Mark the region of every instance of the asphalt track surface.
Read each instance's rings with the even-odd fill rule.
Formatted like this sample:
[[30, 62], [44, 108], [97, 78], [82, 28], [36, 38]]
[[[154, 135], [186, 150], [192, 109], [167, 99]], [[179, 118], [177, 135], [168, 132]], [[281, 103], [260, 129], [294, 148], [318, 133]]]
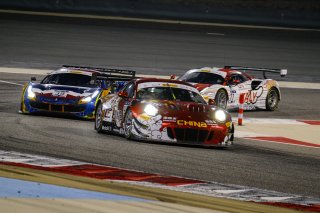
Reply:
[[[172, 27], [109, 22], [80, 21], [45, 18], [33, 18], [17, 16], [1, 16], [0, 23], [0, 66], [34, 68], [54, 68], [62, 64], [71, 64], [122, 67], [139, 69], [143, 74], [168, 74], [174, 72], [178, 74], [189, 68], [215, 64], [222, 65], [227, 63], [240, 65], [285, 67], [291, 70], [292, 76], [288, 79], [318, 82], [320, 78], [317, 69], [319, 64], [318, 57], [320, 53], [320, 37], [317, 32], [299, 32], [252, 30], [242, 30], [231, 28], [216, 28], [191, 30], [180, 26], [177, 30]], [[236, 145], [227, 149], [213, 149], [128, 141], [118, 136], [98, 134], [93, 130], [93, 122], [66, 118], [22, 115], [18, 113], [21, 90], [21, 86], [0, 83], [0, 128], [0, 149], [28, 152], [89, 162], [168, 175], [173, 175], [231, 184], [235, 184], [309, 196], [320, 197], [320, 154], [319, 149], [237, 139]], [[319, 90], [295, 89], [282, 89], [283, 98], [279, 110], [271, 113], [263, 111], [246, 113], [251, 117], [296, 118], [303, 119], [320, 119], [320, 113], [318, 107], [320, 105]], [[0, 73], [0, 80], [23, 83], [30, 79], [30, 75]], [[225, 35], [206, 34], [208, 30], [213, 33], [221, 33]]]

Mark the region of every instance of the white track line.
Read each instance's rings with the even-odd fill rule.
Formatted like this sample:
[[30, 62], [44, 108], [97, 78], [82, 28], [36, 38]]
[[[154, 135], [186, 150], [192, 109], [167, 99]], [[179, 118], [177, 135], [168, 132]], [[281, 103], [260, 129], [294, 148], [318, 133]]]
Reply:
[[0, 83], [4, 83], [14, 85], [23, 86], [25, 85], [17, 83], [6, 81], [0, 80]]

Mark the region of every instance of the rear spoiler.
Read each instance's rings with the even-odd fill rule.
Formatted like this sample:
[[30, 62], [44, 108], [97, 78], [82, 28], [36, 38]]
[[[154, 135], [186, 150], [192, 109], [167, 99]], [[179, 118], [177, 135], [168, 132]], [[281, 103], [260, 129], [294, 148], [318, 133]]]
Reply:
[[62, 65], [62, 67], [67, 68], [71, 68], [85, 70], [91, 70], [99, 72], [92, 75], [92, 80], [101, 80], [120, 81], [128, 81], [135, 78], [136, 72], [136, 71], [121, 69], [111, 69], [107, 68], [89, 67], [80, 66], [66, 65]]
[[265, 79], [267, 79], [266, 73], [279, 73], [281, 77], [285, 77], [287, 74], [287, 69], [278, 69], [262, 68], [247, 67], [237, 66], [226, 66], [223, 68], [227, 69], [231, 69], [243, 71], [249, 71], [262, 72]]

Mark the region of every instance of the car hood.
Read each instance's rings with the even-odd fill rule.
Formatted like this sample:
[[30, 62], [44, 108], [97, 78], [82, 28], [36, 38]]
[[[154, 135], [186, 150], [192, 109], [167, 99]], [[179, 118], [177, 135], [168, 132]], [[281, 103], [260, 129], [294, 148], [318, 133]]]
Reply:
[[73, 99], [77, 99], [91, 95], [99, 88], [76, 87], [72, 86], [59, 85], [47, 84], [32, 84], [32, 91], [36, 93], [38, 97], [40, 96], [45, 97], [60, 98]]
[[[133, 110], [136, 116], [140, 116], [144, 117], [146, 114], [144, 111], [145, 107], [149, 104], [153, 105], [159, 110], [157, 115], [155, 117], [160, 116], [163, 121], [173, 122], [180, 121], [204, 122], [208, 124], [212, 124], [217, 123], [214, 116], [215, 111], [219, 109], [213, 106], [205, 104], [200, 104], [192, 102], [167, 101], [166, 101], [143, 101], [133, 107]], [[231, 115], [225, 111], [227, 115], [226, 121], [231, 121]], [[149, 117], [151, 116], [146, 116]]]
[[150, 104], [154, 106], [159, 110], [159, 114], [163, 116], [168, 116], [172, 117], [172, 116], [181, 118], [182, 117], [187, 117], [198, 120], [206, 119], [211, 116], [212, 112], [214, 111], [211, 107], [210, 105], [204, 104], [200, 104], [192, 102], [172, 101], [142, 101], [140, 107], [138, 107], [142, 110], [141, 112], [142, 114], [146, 105]]

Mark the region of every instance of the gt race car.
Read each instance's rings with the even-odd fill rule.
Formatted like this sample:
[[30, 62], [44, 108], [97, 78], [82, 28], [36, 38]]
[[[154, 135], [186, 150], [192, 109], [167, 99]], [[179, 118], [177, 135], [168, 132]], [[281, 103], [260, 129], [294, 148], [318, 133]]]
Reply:
[[136, 79], [127, 83], [123, 89], [118, 93], [100, 98], [97, 108], [97, 112], [95, 122], [95, 128], [97, 132], [117, 133], [124, 136], [128, 139], [155, 141], [210, 146], [227, 146], [233, 144], [234, 127], [229, 113], [212, 105], [207, 104], [200, 94], [197, 89], [190, 84], [176, 80], [164, 79], [144, 78], [146, 79]]
[[[214, 99], [217, 106], [226, 109], [235, 109], [239, 107], [239, 95], [245, 93], [244, 108], [246, 110], [265, 109], [273, 112], [278, 107], [281, 97], [279, 85], [276, 80], [268, 79], [267, 80], [266, 73], [279, 73], [283, 78], [287, 73], [287, 69], [276, 69], [254, 68], [235, 66], [226, 66], [223, 68], [212, 68], [206, 67], [199, 69], [194, 69], [190, 70], [180, 77], [179, 80], [191, 83], [198, 89], [205, 100]], [[263, 75], [264, 79], [257, 79], [246, 73], [246, 71], [261, 72]]]
[[121, 89], [127, 81], [135, 77], [135, 71], [87, 67], [64, 65], [61, 68], [49, 74], [39, 83], [35, 83], [36, 79], [32, 77], [30, 82], [26, 84], [23, 88], [20, 111], [22, 113], [37, 113], [44, 112], [55, 113], [74, 116], [87, 119], [94, 119], [95, 115], [96, 104], [100, 97], [104, 97], [111, 93], [116, 92], [116, 90]]

